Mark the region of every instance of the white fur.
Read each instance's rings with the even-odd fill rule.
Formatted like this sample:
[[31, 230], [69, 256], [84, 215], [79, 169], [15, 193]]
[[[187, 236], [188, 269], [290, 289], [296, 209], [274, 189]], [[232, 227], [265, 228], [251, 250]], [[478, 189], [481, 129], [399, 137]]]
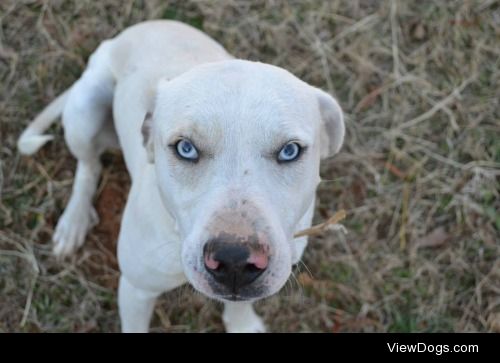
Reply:
[[54, 100], [47, 108], [42, 111], [24, 131], [19, 138], [17, 146], [19, 150], [22, 154], [29, 155], [33, 154], [39, 150], [45, 143], [53, 139], [53, 135], [44, 135], [43, 133], [61, 114], [67, 99], [69, 91], [66, 91]]
[[[119, 304], [123, 331], [147, 331], [156, 298], [160, 294], [188, 282], [202, 293], [226, 303], [223, 319], [228, 332], [263, 332], [264, 325], [251, 306], [251, 301], [276, 293], [290, 276], [292, 263], [299, 261], [307, 242], [306, 238], [293, 240], [293, 232], [310, 226], [314, 209], [315, 189], [319, 181], [319, 160], [339, 151], [345, 134], [341, 108], [331, 96], [301, 81], [283, 69], [265, 64], [234, 59], [217, 43], [196, 29], [174, 21], [151, 21], [131, 27], [111, 40], [104, 41], [92, 56], [84, 73], [71, 89], [44, 110], [22, 135], [18, 143], [21, 153], [33, 153], [52, 137], [42, 133], [61, 112], [68, 146], [78, 162], [71, 198], [54, 234], [54, 253], [60, 257], [70, 254], [83, 243], [87, 232], [98, 220], [91, 203], [101, 170], [99, 156], [106, 148], [120, 146], [132, 179], [132, 185], [123, 217], [118, 246], [118, 256], [121, 270]], [[259, 279], [261, 289], [245, 302], [234, 303], [212, 289], [202, 261], [203, 244], [216, 233], [229, 229], [236, 233], [251, 230], [270, 246], [272, 254], [267, 270]], [[179, 137], [189, 137], [200, 151], [202, 157], [196, 165], [177, 159], [171, 146]], [[308, 146], [300, 161], [284, 165], [276, 163], [275, 154], [283, 144], [293, 139]]]

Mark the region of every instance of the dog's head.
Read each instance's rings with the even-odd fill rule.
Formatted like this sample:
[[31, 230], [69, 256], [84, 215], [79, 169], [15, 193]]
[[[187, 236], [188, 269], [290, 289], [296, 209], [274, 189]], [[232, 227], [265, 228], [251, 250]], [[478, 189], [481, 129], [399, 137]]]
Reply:
[[179, 233], [183, 240], [182, 261], [187, 278], [196, 289], [213, 298], [224, 300], [255, 300], [275, 293], [285, 284], [291, 272], [292, 261], [297, 253], [293, 236], [299, 222], [313, 202], [316, 188], [319, 182], [319, 159], [335, 154], [341, 146], [344, 135], [344, 124], [341, 108], [331, 96], [301, 81], [283, 69], [265, 64], [239, 60], [229, 60], [199, 66], [169, 81], [165, 80], [159, 83], [153, 112], [146, 117], [143, 127], [144, 138], [149, 160], [155, 165], [160, 192], [165, 207], [176, 221]]

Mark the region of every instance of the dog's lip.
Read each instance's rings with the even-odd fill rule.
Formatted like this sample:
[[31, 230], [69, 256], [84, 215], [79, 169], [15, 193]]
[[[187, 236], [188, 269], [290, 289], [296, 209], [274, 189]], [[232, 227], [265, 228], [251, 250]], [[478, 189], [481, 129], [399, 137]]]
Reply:
[[[254, 288], [250, 290], [245, 289], [245, 288], [239, 291], [232, 291], [221, 285], [217, 282], [209, 275], [204, 275], [204, 278], [208, 283], [210, 287], [211, 291], [207, 291], [203, 289], [200, 291], [207, 296], [214, 299], [222, 301], [242, 302], [244, 301], [249, 302], [259, 300], [269, 296], [267, 293], [262, 293]], [[261, 279], [269, 273], [268, 271], [265, 271], [263, 275], [259, 276], [258, 279]]]
[[210, 298], [223, 302], [252, 302], [267, 297], [267, 295], [253, 294], [252, 293], [248, 294], [244, 293], [244, 294], [232, 292], [224, 291], [218, 291], [213, 289], [210, 291], [200, 290], [203, 294]]
[[220, 296], [224, 299], [230, 300], [231, 301], [243, 301], [247, 300], [238, 295], [233, 294], [233, 295]]
[[247, 298], [240, 295], [234, 294], [230, 294], [228, 295], [216, 295], [218, 299], [220, 299], [228, 301], [236, 302], [251, 301], [255, 300], [255, 298], [249, 297]]

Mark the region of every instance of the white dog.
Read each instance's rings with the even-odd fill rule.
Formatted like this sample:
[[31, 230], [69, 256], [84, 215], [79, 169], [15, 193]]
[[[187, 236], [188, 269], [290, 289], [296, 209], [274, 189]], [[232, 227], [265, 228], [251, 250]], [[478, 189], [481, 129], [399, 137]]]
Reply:
[[119, 309], [123, 332], [147, 332], [156, 298], [162, 293], [188, 282], [201, 293], [225, 303], [223, 321], [228, 332], [263, 332], [266, 328], [252, 308], [251, 302], [278, 292], [289, 278], [293, 264], [298, 262], [307, 243], [305, 237], [293, 239], [294, 233], [310, 226], [315, 203], [315, 190], [320, 180], [319, 169], [320, 159], [335, 154], [341, 146], [344, 136], [344, 124], [341, 108], [331, 96], [303, 82], [281, 68], [261, 63], [234, 59], [216, 42], [198, 30], [174, 21], [150, 21], [133, 26], [112, 39], [104, 41], [93, 54], [81, 78], [46, 108], [21, 135], [17, 146], [23, 154], [32, 154], [53, 136], [42, 134], [61, 113], [67, 145], [78, 161], [71, 197], [53, 236], [55, 256], [69, 255], [84, 243], [86, 233], [98, 220], [91, 203], [101, 171], [100, 154], [109, 147], [121, 147], [132, 181], [132, 185], [124, 213], [118, 244], [118, 256], [121, 272], [119, 288]]

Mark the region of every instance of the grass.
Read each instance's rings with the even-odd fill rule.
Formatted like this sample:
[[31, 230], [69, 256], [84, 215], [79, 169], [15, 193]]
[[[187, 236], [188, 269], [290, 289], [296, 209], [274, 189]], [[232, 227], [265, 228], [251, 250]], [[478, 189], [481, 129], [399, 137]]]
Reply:
[[[120, 156], [108, 153], [96, 203], [102, 222], [92, 231], [84, 248], [67, 261], [57, 262], [51, 255], [50, 236], [69, 196], [75, 164], [63, 141], [60, 123], [51, 130], [57, 138], [32, 158], [21, 157], [14, 147], [21, 130], [47, 103], [79, 77], [88, 57], [100, 41], [141, 20], [170, 17], [190, 23], [211, 35], [237, 57], [263, 61], [286, 68], [304, 80], [335, 94], [347, 115], [346, 145], [334, 159], [324, 162], [315, 222], [321, 222], [341, 207], [347, 210], [347, 235], [334, 233], [311, 239], [302, 264], [280, 294], [256, 305], [272, 331], [379, 332], [500, 331], [500, 47], [500, 3], [496, 1], [448, 1], [444, 2], [347, 0], [325, 1], [116, 1], [4, 1], [0, 5], [0, 332], [82, 331], [119, 331], [116, 301], [117, 267], [114, 248], [129, 181]], [[152, 332], [223, 331], [219, 305], [184, 287], [162, 296], [154, 312]]]

